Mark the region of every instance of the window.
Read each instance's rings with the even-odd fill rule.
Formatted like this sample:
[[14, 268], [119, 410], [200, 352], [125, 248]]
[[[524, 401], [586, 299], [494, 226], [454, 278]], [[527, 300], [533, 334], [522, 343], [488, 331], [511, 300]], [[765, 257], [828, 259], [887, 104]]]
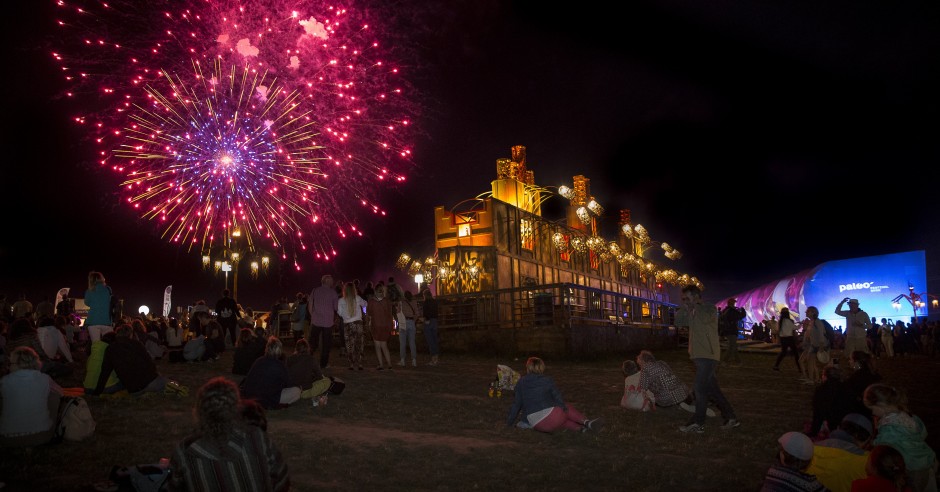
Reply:
[[520, 234], [521, 248], [532, 251], [534, 247], [534, 239], [532, 221], [525, 219], [520, 219]]

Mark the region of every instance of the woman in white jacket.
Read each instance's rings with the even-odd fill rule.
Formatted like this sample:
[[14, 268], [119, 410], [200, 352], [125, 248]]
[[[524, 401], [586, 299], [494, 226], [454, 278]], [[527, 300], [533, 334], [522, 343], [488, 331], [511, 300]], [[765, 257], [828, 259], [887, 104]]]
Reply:
[[367, 302], [359, 296], [353, 283], [348, 281], [344, 286], [343, 297], [338, 301], [337, 312], [343, 320], [343, 328], [345, 337], [346, 353], [349, 360], [349, 370], [354, 370], [357, 366], [359, 370], [363, 370], [362, 362], [364, 341], [363, 318], [363, 310], [367, 307]]

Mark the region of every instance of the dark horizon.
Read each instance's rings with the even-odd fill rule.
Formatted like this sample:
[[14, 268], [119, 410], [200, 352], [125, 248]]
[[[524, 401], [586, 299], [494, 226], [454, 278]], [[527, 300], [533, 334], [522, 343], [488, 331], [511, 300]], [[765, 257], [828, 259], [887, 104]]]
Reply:
[[[601, 231], [612, 239], [618, 209], [629, 209], [656, 241], [667, 241], [684, 253], [680, 261], [656, 260], [703, 280], [706, 299], [718, 299], [827, 261], [916, 250], [927, 251], [928, 292], [940, 292], [940, 231], [932, 225], [940, 208], [932, 198], [940, 152], [930, 121], [938, 121], [938, 64], [933, 55], [940, 46], [937, 6], [859, 5], [847, 2], [812, 6], [647, 1], [626, 6], [615, 16], [603, 10], [542, 8], [521, 2], [488, 0], [437, 3], [407, 2], [400, 6], [414, 24], [418, 58], [411, 68], [428, 109], [415, 124], [423, 131], [415, 141], [414, 170], [403, 185], [381, 194], [387, 218], [362, 221], [366, 237], [341, 241], [336, 263], [306, 262], [299, 273], [280, 263], [272, 263], [270, 275], [257, 283], [240, 277], [239, 302], [264, 310], [278, 298], [313, 289], [322, 273], [363, 282], [395, 276], [405, 286], [414, 282], [393, 267], [399, 253], [433, 254], [433, 207], [451, 206], [489, 190], [497, 158], [509, 157], [511, 146], [524, 145], [537, 183], [544, 186], [570, 184], [572, 175], [584, 174], [606, 212]], [[163, 288], [173, 284], [175, 306], [204, 299], [212, 305], [221, 294], [223, 279], [202, 271], [200, 255], [170, 244], [116, 202], [114, 177], [91, 167], [95, 149], [69, 116], [75, 103], [66, 101], [49, 50], [54, 44], [54, 2], [13, 4], [5, 32], [14, 54], [6, 64], [3, 145], [7, 161], [0, 176], [7, 229], [0, 244], [0, 291], [12, 299], [25, 292], [34, 303], [66, 286], [83, 293], [88, 270], [100, 270], [128, 303], [162, 303]]]

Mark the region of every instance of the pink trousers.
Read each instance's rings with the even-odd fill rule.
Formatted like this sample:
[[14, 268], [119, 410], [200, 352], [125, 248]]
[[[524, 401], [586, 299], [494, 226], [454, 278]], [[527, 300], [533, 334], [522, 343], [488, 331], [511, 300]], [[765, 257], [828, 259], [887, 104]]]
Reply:
[[560, 430], [581, 430], [586, 419], [584, 415], [570, 405], [567, 405], [567, 413], [560, 407], [554, 407], [548, 416], [547, 416], [534, 426], [534, 429], [541, 432], [551, 433]]

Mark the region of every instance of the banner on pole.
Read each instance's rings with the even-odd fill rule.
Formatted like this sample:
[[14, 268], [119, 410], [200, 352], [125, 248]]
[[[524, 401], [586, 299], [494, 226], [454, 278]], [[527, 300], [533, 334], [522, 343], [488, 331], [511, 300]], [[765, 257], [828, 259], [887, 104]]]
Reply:
[[164, 294], [163, 307], [163, 317], [168, 317], [170, 312], [171, 306], [171, 300], [172, 284], [166, 287]]

